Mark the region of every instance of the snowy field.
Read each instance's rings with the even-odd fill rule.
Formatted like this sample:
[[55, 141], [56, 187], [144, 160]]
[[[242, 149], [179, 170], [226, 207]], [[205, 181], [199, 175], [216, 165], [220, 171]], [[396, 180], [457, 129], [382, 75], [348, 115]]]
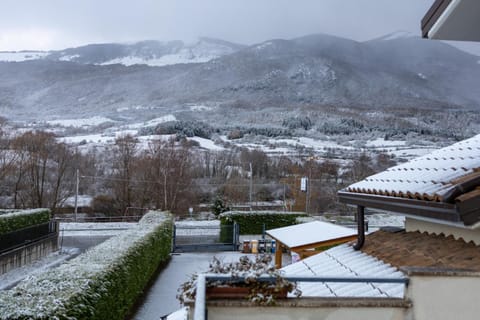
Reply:
[[367, 147], [376, 147], [374, 148], [383, 147], [393, 147], [404, 146], [406, 145], [406, 141], [398, 140], [386, 140], [382, 138], [378, 138], [378, 139], [368, 141], [365, 145]]
[[176, 235], [181, 236], [216, 236], [220, 234], [220, 220], [196, 221], [191, 221], [185, 220], [187, 221], [179, 221], [175, 222], [176, 230]]
[[60, 225], [60, 237], [85, 237], [100, 236], [105, 237], [117, 235], [136, 226], [138, 223], [116, 222], [94, 223], [65, 223], [61, 222]]
[[140, 123], [136, 123], [128, 125], [127, 124], [127, 128], [132, 129], [138, 129], [146, 127], [153, 127], [163, 123], [168, 122], [176, 121], [177, 119], [174, 115], [170, 114], [167, 115], [155, 118], [145, 122]]
[[405, 216], [401, 215], [387, 214], [372, 214], [365, 217], [369, 220], [368, 221], [369, 225], [376, 227], [390, 226], [399, 227], [403, 228], [405, 224]]
[[10, 52], [2, 51], [4, 52], [0, 52], [0, 61], [13, 62], [19, 62], [44, 58], [45, 56], [49, 54], [49, 52], [33, 51], [24, 51]]
[[225, 150], [225, 148], [217, 145], [211, 140], [199, 137], [191, 137], [193, 138], [188, 138], [188, 140], [195, 141], [199, 143], [200, 147], [208, 150], [215, 151], [221, 151]]
[[50, 120], [46, 122], [47, 124], [55, 126], [68, 127], [73, 127], [77, 128], [82, 127], [96, 126], [107, 122], [114, 122], [112, 119], [104, 117], [99, 116], [95, 116], [90, 118], [68, 119]]

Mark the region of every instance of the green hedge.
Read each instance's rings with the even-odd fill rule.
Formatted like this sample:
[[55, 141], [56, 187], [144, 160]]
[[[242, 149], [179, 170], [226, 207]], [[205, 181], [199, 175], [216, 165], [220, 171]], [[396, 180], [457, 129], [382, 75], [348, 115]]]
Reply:
[[239, 229], [241, 235], [261, 234], [263, 226], [264, 224], [266, 230], [288, 226], [296, 224], [296, 219], [299, 217], [306, 217], [306, 213], [294, 212], [259, 211], [252, 211], [248, 212], [238, 211], [231, 211], [220, 214], [220, 220], [222, 225], [226, 225], [233, 224], [234, 221], [238, 223], [240, 230]]
[[31, 226], [49, 222], [51, 218], [50, 209], [34, 209], [32, 210], [26, 210], [6, 212], [2, 212], [0, 215], [0, 235]]
[[23, 281], [11, 290], [0, 292], [0, 319], [22, 320], [71, 319], [102, 319], [123, 320], [128, 313], [159, 266], [170, 258], [172, 230], [172, 220], [169, 214], [154, 212], [149, 212], [143, 217], [138, 226], [110, 239], [55, 269], [40, 274]]

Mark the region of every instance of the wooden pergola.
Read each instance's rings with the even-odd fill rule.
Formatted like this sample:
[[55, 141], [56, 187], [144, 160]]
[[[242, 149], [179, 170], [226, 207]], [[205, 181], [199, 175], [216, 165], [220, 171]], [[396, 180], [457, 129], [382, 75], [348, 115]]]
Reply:
[[324, 250], [336, 245], [355, 240], [357, 236], [356, 230], [340, 226], [331, 223], [316, 221], [290, 226], [265, 231], [269, 236], [276, 240], [275, 263], [276, 268], [282, 268], [282, 253], [284, 248], [296, 253], [303, 259], [309, 256], [319, 253]]

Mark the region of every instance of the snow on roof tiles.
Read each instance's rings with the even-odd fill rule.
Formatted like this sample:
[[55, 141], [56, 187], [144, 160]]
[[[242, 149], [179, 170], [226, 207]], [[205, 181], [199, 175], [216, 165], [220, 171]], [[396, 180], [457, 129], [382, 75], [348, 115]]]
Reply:
[[346, 188], [350, 192], [374, 194], [410, 198], [425, 200], [442, 201], [443, 197], [458, 184], [457, 179], [471, 175], [476, 175], [480, 169], [480, 134], [472, 138], [462, 141], [445, 148], [437, 150], [427, 155], [415, 159], [406, 163], [393, 167], [382, 172], [371, 176]]
[[[355, 251], [349, 244], [344, 244], [282, 268], [286, 276], [298, 276], [353, 277], [369, 277], [402, 278], [405, 276], [394, 267], [360, 251]], [[398, 283], [332, 283], [299, 282], [298, 286], [304, 297], [364, 297], [403, 298], [404, 294], [404, 284]]]
[[340, 226], [325, 222], [315, 221], [311, 222], [268, 230], [267, 229], [267, 234], [281, 242], [290, 248], [332, 240], [357, 235], [356, 231], [350, 228]]

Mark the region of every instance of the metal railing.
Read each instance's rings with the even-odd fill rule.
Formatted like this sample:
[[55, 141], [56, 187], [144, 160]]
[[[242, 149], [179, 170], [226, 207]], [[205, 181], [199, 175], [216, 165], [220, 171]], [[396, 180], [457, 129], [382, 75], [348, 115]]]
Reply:
[[91, 223], [102, 222], [138, 222], [143, 216], [139, 215], [131, 216], [118, 216], [96, 217], [78, 217], [76, 221], [73, 215], [62, 215], [64, 216], [57, 215], [55, 218], [56, 221], [62, 222], [79, 222], [86, 223], [93, 222]]
[[11, 232], [0, 235], [0, 253], [6, 252], [25, 245], [45, 238], [49, 236], [58, 232], [58, 228], [55, 221], [52, 221], [28, 227]]
[[[232, 277], [231, 275], [213, 274], [206, 273], [204, 274], [199, 274], [197, 280], [197, 286], [194, 309], [194, 320], [206, 320], [206, 285], [207, 281], [211, 281], [228, 282], [233, 281], [241, 283], [246, 281], [246, 277]], [[284, 276], [283, 278], [288, 281], [295, 282], [317, 282], [340, 283], [396, 283], [408, 285], [409, 279], [404, 277], [395, 278], [381, 277], [332, 277], [310, 276]], [[266, 275], [265, 276], [256, 277], [258, 281], [275, 282], [277, 278]]]

